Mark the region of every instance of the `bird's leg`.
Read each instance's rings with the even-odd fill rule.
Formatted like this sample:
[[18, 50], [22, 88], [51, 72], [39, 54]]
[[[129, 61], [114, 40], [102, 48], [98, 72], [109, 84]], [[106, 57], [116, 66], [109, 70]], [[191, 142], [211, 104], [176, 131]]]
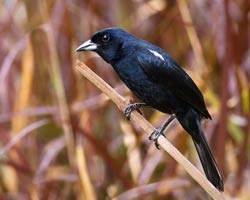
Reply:
[[143, 113], [138, 109], [144, 106], [148, 106], [147, 105], [146, 103], [132, 103], [134, 104], [130, 104], [124, 111], [124, 113], [127, 119], [130, 120], [130, 116], [133, 111], [136, 110], [141, 114]]
[[174, 115], [173, 113], [164, 124], [159, 128], [155, 130], [150, 134], [149, 139], [154, 141], [155, 143], [156, 148], [159, 149], [160, 149], [159, 146], [158, 139], [160, 135], [163, 135], [165, 138], [164, 131], [167, 127], [176, 117], [175, 113]]

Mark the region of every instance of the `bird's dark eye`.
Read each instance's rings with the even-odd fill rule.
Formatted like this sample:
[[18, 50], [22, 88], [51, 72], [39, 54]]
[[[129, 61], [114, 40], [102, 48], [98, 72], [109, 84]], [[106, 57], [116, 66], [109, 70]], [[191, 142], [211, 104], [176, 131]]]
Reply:
[[108, 42], [110, 38], [109, 35], [105, 34], [102, 36], [102, 41], [106, 43], [107, 42]]

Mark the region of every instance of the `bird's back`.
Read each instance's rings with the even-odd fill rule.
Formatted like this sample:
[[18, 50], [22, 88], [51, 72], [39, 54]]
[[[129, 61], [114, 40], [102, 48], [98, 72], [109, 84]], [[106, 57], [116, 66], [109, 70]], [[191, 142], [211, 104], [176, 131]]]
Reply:
[[126, 53], [120, 53], [124, 56], [119, 61], [112, 64], [115, 70], [119, 76], [124, 82], [135, 94], [138, 98], [155, 108], [163, 112], [171, 114], [183, 110], [188, 109], [191, 107], [195, 109], [202, 117], [211, 118], [211, 117], [206, 108], [202, 94], [196, 85], [186, 72], [162, 49], [148, 42], [130, 35], [129, 40], [125, 40], [121, 50]]

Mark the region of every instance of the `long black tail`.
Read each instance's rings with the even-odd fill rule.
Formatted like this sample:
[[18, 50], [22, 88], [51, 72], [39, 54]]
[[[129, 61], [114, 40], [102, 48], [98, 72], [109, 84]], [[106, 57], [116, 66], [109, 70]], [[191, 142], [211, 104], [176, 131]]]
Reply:
[[207, 178], [215, 187], [221, 191], [225, 190], [224, 189], [222, 178], [216, 162], [210, 148], [204, 135], [203, 133], [204, 132], [200, 133], [200, 139], [198, 142], [193, 136], [192, 138], [194, 143], [199, 157], [205, 173]]
[[218, 168], [215, 160], [211, 150], [206, 139], [200, 123], [200, 119], [196, 112], [190, 112], [186, 113], [183, 115], [177, 115], [178, 120], [186, 131], [191, 135], [195, 146], [202, 165], [207, 178], [215, 187], [221, 191], [225, 190], [224, 189], [222, 177]]

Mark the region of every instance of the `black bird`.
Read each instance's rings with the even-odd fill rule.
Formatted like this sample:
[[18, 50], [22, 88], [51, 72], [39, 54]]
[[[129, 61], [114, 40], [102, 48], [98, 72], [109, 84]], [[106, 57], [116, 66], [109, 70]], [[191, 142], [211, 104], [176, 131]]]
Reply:
[[146, 41], [136, 37], [119, 28], [107, 28], [94, 33], [91, 39], [85, 42], [78, 47], [75, 51], [93, 51], [100, 55], [105, 61], [111, 64], [118, 75], [130, 89], [143, 103], [135, 103], [128, 106], [124, 111], [128, 120], [132, 111], [137, 110], [141, 107], [148, 106], [152, 107], [164, 113], [170, 114], [170, 117], [163, 126], [156, 130], [151, 134], [150, 139], [154, 140], [158, 148], [158, 136], [163, 135], [164, 130], [171, 121], [176, 118], [185, 130], [191, 135], [207, 178], [215, 187], [222, 191], [224, 188], [222, 178], [211, 150], [209, 146], [201, 126], [201, 119], [212, 119], [206, 108], [203, 96], [194, 82], [184, 70], [177, 64], [173, 58], [160, 48]]

